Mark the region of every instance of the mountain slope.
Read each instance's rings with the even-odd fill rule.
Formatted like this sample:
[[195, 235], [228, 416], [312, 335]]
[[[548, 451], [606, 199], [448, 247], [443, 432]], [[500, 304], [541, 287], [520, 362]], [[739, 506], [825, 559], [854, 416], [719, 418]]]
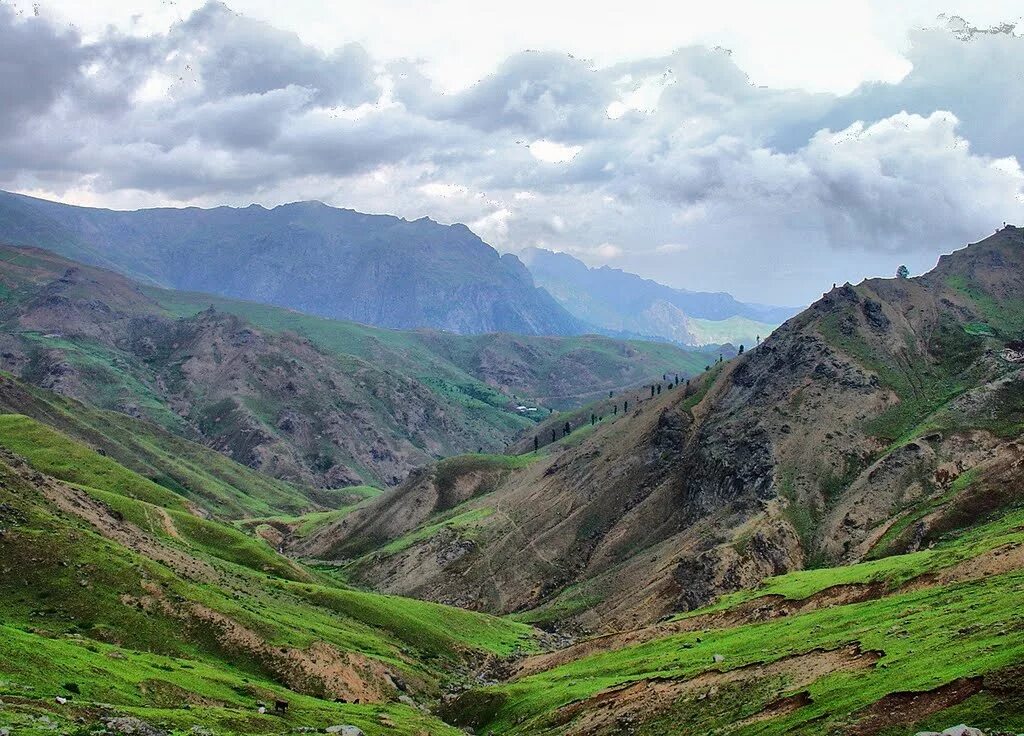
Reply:
[[543, 290], [535, 287], [527, 269], [512, 255], [501, 256], [463, 225], [444, 226], [424, 218], [413, 222], [389, 216], [367, 215], [307, 201], [272, 208], [161, 209], [126, 212], [74, 207], [0, 191], [0, 242], [46, 248], [72, 259], [120, 271], [130, 277], [171, 288], [205, 292], [294, 308], [312, 314], [394, 328], [428, 327], [467, 334], [503, 331], [527, 334], [573, 335], [583, 331], [580, 325]]
[[989, 734], [1017, 734], [1024, 726], [1024, 639], [1019, 635], [1024, 589], [1024, 513], [1019, 509], [963, 533], [946, 535], [933, 549], [845, 567], [791, 573], [768, 581], [761, 589], [727, 597], [718, 604], [641, 629], [589, 639], [555, 652], [531, 656], [515, 665], [505, 683], [470, 690], [441, 711], [450, 722], [497, 734], [568, 735], [715, 733], [724, 735], [841, 734], [908, 736], [969, 724]]
[[[436, 457], [480, 449], [499, 450], [512, 435], [535, 422], [515, 409], [519, 402], [549, 396], [556, 405], [581, 401], [577, 394], [600, 393], [671, 368], [682, 370], [696, 362], [688, 353], [668, 346], [587, 337], [563, 338], [484, 336], [470, 338], [444, 334], [395, 332], [313, 317], [275, 307], [138, 285], [114, 273], [83, 266], [41, 250], [0, 247], [0, 367], [40, 386], [106, 408], [149, 419], [169, 431], [200, 441], [248, 465], [282, 479], [329, 488], [366, 482], [379, 485], [399, 482], [414, 468]], [[567, 389], [561, 374], [553, 377], [526, 370], [566, 355], [589, 368]]]
[[627, 334], [668, 340], [685, 345], [698, 346], [713, 344], [753, 345], [797, 311], [786, 308], [742, 303], [725, 293], [694, 292], [672, 288], [611, 267], [591, 268], [569, 255], [531, 247], [522, 253], [522, 257], [538, 285], [544, 288], [574, 316], [611, 334]]
[[[943, 259], [932, 273], [918, 279], [878, 280], [839, 287], [779, 329], [759, 347], [692, 380], [655, 393], [633, 392], [611, 398], [595, 424], [574, 418], [564, 439], [555, 416], [536, 429], [543, 446], [536, 459], [481, 485], [476, 467], [453, 477], [438, 467], [373, 502], [372, 517], [404, 519], [406, 528], [383, 528], [363, 510], [301, 542], [302, 553], [348, 559], [355, 577], [384, 589], [499, 612], [530, 611], [529, 620], [578, 624], [597, 631], [642, 624], [704, 605], [721, 593], [752, 586], [768, 575], [921, 548], [942, 533], [1019, 500], [1024, 414], [1024, 300], [1024, 231], [1010, 228]], [[456, 513], [466, 524], [443, 524]], [[365, 548], [367, 536], [380, 547]]]
[[[355, 591], [279, 555], [268, 544], [218, 520], [193, 513], [192, 500], [156, 484], [94, 450], [22, 415], [0, 414], [0, 588], [0, 726], [16, 734], [104, 726], [113, 733], [189, 732], [196, 727], [224, 734], [279, 733], [351, 723], [370, 733], [458, 733], [424, 710], [474, 662], [532, 647], [533, 632], [523, 625], [421, 602]], [[274, 714], [274, 701], [286, 702], [288, 711]], [[269, 714], [258, 712], [261, 701], [269, 704]], [[26, 451], [26, 458], [11, 451], [12, 445]]]

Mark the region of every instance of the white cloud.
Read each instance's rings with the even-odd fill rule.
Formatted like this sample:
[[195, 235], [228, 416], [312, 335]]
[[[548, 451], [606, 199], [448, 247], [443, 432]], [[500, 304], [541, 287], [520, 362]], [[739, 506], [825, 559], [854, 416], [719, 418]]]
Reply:
[[582, 149], [582, 146], [575, 146], [567, 145], [547, 140], [541, 139], [529, 144], [530, 153], [538, 160], [549, 163], [567, 163], [576, 157]]

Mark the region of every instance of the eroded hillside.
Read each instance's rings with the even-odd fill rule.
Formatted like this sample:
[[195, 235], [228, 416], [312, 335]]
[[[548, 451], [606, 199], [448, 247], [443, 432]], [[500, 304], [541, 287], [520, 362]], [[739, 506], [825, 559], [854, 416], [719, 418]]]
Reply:
[[357, 579], [383, 589], [500, 613], [518, 612], [533, 621], [577, 624], [596, 631], [651, 623], [663, 616], [700, 607], [722, 593], [751, 587], [767, 576], [927, 547], [937, 536], [1015, 501], [1020, 492], [1020, 434], [1024, 418], [1021, 341], [1024, 313], [1024, 232], [1012, 227], [941, 260], [934, 272], [917, 279], [876, 280], [835, 288], [752, 351], [712, 369], [706, 376], [650, 395], [645, 391], [612, 397], [616, 410], [593, 425], [574, 423], [571, 434], [521, 457], [481, 484], [481, 468], [467, 462], [464, 474], [441, 465], [297, 545], [298, 553], [344, 559]]
[[[77, 264], [38, 249], [0, 249], [0, 368], [53, 391], [157, 423], [169, 431], [200, 441], [244, 464], [279, 479], [327, 488], [369, 483], [380, 486], [398, 483], [412, 470], [438, 457], [481, 449], [498, 450], [517, 432], [534, 425], [533, 414], [518, 411], [519, 402], [543, 395], [570, 404], [591, 393], [619, 387], [672, 366], [694, 366], [700, 359], [670, 346], [591, 338], [505, 338], [499, 335], [478, 338], [389, 331], [321, 319], [273, 307], [143, 287], [113, 273]], [[520, 373], [522, 365], [572, 359], [590, 367], [570, 385]]]

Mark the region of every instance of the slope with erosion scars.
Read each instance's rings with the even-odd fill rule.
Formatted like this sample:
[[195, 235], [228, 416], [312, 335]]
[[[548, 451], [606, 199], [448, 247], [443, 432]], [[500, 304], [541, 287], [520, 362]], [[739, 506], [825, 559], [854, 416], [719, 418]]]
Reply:
[[[526, 658], [503, 684], [471, 690], [448, 702], [446, 712], [453, 721], [504, 734], [606, 733], [671, 734], [683, 731], [746, 734], [882, 733], [899, 736], [964, 722], [994, 731], [1017, 733], [1024, 724], [1024, 637], [1020, 607], [1024, 589], [1024, 509], [1018, 506], [975, 526], [946, 536], [931, 552], [909, 553], [849, 567], [795, 572], [768, 581], [759, 592], [729, 595], [716, 605], [640, 631], [605, 636], [556, 652]], [[791, 598], [771, 591], [804, 592], [805, 598]], [[956, 640], [956, 653], [950, 651], [951, 635]], [[837, 580], [856, 581], [829, 586]]]
[[[885, 525], [909, 511], [915, 525], [909, 549], [925, 540], [939, 517], [921, 513], [947, 504], [976, 473], [995, 478], [998, 464], [1012, 477], [1021, 455], [1015, 441], [1024, 426], [1024, 374], [1011, 349], [1024, 330], [1024, 230], [1010, 228], [942, 259], [934, 272], [918, 279], [875, 280], [835, 288], [753, 350], [685, 384], [664, 383], [656, 395], [629, 393], [629, 412], [606, 411], [627, 397], [602, 399], [603, 419], [542, 447], [529, 466], [512, 470], [483, 497], [465, 498], [460, 510], [502, 509], [478, 520], [468, 534], [417, 535], [414, 526], [436, 524], [438, 509], [409, 486], [379, 500], [374, 511], [386, 519], [403, 503], [419, 510], [392, 529], [377, 521], [372, 534], [353, 524], [320, 530], [307, 549], [317, 554], [361, 559], [351, 569], [359, 580], [389, 590], [501, 613], [531, 611], [524, 619], [554, 625], [569, 623], [598, 631], [641, 626], [668, 614], [700, 607], [722, 593], [751, 587], [766, 576], [874, 555]], [[415, 542], [384, 554], [369, 554], [403, 535]], [[999, 497], [1004, 505], [1019, 484], [1010, 483]], [[537, 429], [557, 428], [560, 418], [552, 416]]]
[[[518, 366], [565, 363], [567, 356], [591, 366], [582, 381], [588, 391], [602, 391], [629, 376], [640, 376], [690, 362], [693, 356], [675, 347], [594, 337], [551, 338], [487, 335], [476, 338], [420, 332], [397, 332], [313, 317], [285, 309], [223, 298], [143, 287], [119, 275], [75, 263], [38, 249], [0, 247], [0, 285], [9, 296], [0, 305], [0, 368], [39, 386], [159, 424], [163, 429], [200, 441], [252, 468], [301, 485], [329, 488], [366, 482], [391, 486], [431, 459], [481, 449], [496, 451], [512, 436], [535, 422], [516, 408], [523, 393], [551, 394], [550, 374], [532, 369], [516, 380]], [[487, 354], [486, 366], [473, 356]]]

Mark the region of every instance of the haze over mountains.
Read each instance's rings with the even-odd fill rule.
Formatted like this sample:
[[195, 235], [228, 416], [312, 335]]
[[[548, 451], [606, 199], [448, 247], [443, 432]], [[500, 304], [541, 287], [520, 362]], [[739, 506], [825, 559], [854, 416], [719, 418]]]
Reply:
[[608, 267], [592, 268], [570, 255], [531, 247], [521, 254], [536, 283], [544, 288], [574, 316], [603, 330], [650, 338], [663, 339], [686, 345], [701, 345], [730, 343], [752, 345], [798, 311], [791, 308], [741, 303], [726, 293], [696, 292], [672, 288], [621, 270]]

